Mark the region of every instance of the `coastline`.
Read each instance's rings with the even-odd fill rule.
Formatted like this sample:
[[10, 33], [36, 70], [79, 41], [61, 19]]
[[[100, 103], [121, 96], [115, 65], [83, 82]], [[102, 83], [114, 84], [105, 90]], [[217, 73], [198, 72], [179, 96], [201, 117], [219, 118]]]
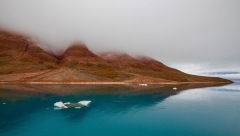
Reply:
[[30, 84], [35, 85], [33, 84], [39, 85], [37, 84], [48, 85], [136, 85], [141, 84], [145, 83], [143, 84], [156, 85], [172, 85], [189, 84], [230, 84], [235, 82], [231, 81], [233, 82], [160, 82], [156, 83], [140, 82], [6, 82], [0, 81], [0, 84]]
[[[78, 93], [109, 93], [114, 94], [118, 93], [125, 94], [127, 89], [128, 91], [126, 92], [137, 93], [146, 93], [154, 91], [160, 93], [170, 93], [177, 92], [188, 89], [200, 88], [211, 87], [222, 86], [230, 84], [232, 83], [227, 82], [166, 82], [150, 83], [144, 82], [148, 86], [144, 86], [138, 85], [144, 83], [142, 82], [89, 82], [0, 82], [0, 90], [3, 94], [1, 95], [5, 97], [4, 92], [8, 97], [8, 92], [15, 92], [18, 94], [51, 94], [62, 95]], [[123, 88], [124, 89], [119, 92], [119, 88]]]

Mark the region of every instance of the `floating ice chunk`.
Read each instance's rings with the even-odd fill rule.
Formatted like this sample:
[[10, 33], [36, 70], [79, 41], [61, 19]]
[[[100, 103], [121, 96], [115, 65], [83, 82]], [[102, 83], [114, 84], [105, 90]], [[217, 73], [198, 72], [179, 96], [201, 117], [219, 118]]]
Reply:
[[65, 102], [67, 103], [64, 103], [64, 105], [68, 105], [72, 103], [69, 102]]
[[68, 102], [64, 103], [61, 101], [54, 103], [54, 109], [57, 110], [67, 108], [73, 108], [73, 107], [77, 109], [79, 109], [83, 106], [88, 106], [90, 102], [91, 104], [91, 101], [79, 101], [78, 103], [74, 103]]
[[84, 106], [86, 106], [90, 103], [92, 102], [90, 101], [82, 101], [78, 102], [78, 103]]
[[2, 103], [4, 105], [7, 103]]
[[139, 86], [149, 86], [146, 84], [139, 84]]
[[64, 105], [64, 103], [60, 101], [61, 102], [58, 102], [54, 103], [54, 106], [58, 108], [68, 108], [68, 107]]
[[175, 88], [174, 86], [173, 90], [177, 90], [176, 86]]

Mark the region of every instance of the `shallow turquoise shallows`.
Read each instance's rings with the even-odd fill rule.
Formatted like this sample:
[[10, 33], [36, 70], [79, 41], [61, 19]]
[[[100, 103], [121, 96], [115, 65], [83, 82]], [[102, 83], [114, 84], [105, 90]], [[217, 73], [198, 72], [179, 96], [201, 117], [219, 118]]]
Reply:
[[[0, 90], [0, 135], [3, 136], [240, 136], [240, 84], [234, 84], [217, 87], [200, 88], [190, 89], [186, 87], [178, 87], [177, 91], [173, 91], [172, 87], [160, 89], [153, 89], [149, 88], [143, 91], [132, 90], [126, 87], [109, 87], [98, 89], [94, 88], [87, 91], [81, 91], [79, 92], [75, 89], [74, 93], [63, 95], [22, 93], [9, 90]], [[55, 110], [53, 104], [58, 101], [69, 102], [77, 102], [81, 100], [92, 100], [90, 105], [79, 109], [71, 108], [67, 109]]]

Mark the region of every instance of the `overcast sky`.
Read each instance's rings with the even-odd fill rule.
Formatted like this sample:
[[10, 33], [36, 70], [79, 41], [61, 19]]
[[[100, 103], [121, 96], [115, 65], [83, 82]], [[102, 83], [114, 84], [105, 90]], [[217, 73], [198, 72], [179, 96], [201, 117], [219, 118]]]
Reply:
[[35, 38], [39, 42], [45, 46], [49, 46], [55, 51], [66, 49], [73, 41], [82, 41], [86, 43], [90, 49], [96, 52], [111, 51], [124, 51], [133, 54], [141, 54], [149, 56], [170, 65], [174, 65], [178, 66], [187, 64], [187, 66], [203, 64], [209, 66], [218, 67], [238, 67], [240, 63], [240, 0], [0, 0], [0, 27], [22, 32]]

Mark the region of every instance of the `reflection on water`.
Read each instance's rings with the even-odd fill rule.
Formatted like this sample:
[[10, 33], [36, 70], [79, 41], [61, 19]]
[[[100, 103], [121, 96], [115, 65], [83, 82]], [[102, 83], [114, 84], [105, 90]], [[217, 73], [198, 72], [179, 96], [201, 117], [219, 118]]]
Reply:
[[[66, 85], [7, 85], [1, 86], [0, 93], [0, 135], [22, 135], [26, 136], [31, 135], [110, 135], [203, 135], [240, 135], [240, 91], [236, 89], [240, 87], [239, 83], [225, 86], [215, 85], [184, 84], [176, 86], [167, 85], [143, 87], [133, 86], [88, 86]], [[71, 108], [71, 109], [53, 110], [53, 104], [58, 101], [69, 102], [77, 102], [81, 100], [91, 100], [92, 102], [88, 107], [84, 107], [80, 109]], [[203, 88], [203, 87], [215, 86], [210, 88]], [[173, 87], [177, 87], [177, 90], [173, 90]], [[229, 91], [230, 88], [235, 91]]]

